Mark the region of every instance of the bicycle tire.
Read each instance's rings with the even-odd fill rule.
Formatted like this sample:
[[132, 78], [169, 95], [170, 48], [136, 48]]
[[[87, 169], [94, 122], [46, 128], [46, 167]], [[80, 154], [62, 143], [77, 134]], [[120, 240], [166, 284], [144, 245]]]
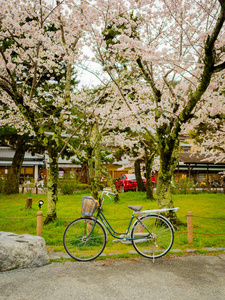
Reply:
[[[170, 250], [173, 244], [174, 238], [174, 230], [172, 225], [165, 217], [158, 215], [153, 214], [149, 215], [145, 215], [139, 218], [144, 226], [149, 230], [147, 231], [140, 223], [136, 220], [132, 227], [131, 232], [132, 243], [136, 251], [141, 255], [147, 258], [153, 259], [162, 257]], [[153, 235], [148, 238], [149, 234], [148, 231]], [[140, 240], [136, 238], [140, 236]]]
[[107, 237], [104, 227], [97, 221], [93, 230], [90, 236], [86, 240], [86, 237], [91, 230], [94, 223], [95, 219], [91, 217], [81, 217], [71, 222], [67, 227], [64, 233], [63, 240], [64, 247], [66, 251], [72, 258], [76, 260], [85, 262], [93, 260], [99, 256], [103, 251], [105, 247], [106, 243]]

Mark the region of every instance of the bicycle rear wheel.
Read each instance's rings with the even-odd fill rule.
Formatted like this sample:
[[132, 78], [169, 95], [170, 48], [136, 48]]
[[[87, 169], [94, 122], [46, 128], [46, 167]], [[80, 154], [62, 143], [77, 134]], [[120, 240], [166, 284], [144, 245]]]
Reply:
[[171, 248], [173, 244], [174, 238], [174, 232], [172, 224], [168, 221], [165, 217], [157, 215], [145, 215], [140, 218], [141, 223], [136, 221], [133, 226], [131, 232], [132, 243], [136, 251], [143, 256], [152, 259], [159, 258], [166, 254]]
[[[91, 231], [95, 222], [94, 218], [88, 217], [82, 217], [75, 220], [69, 224], [64, 233], [63, 240], [64, 247], [68, 254], [73, 258], [79, 261], [90, 261], [98, 257], [103, 251], [105, 247], [106, 243], [106, 234], [105, 230], [101, 224], [97, 221], [94, 228], [92, 232]], [[89, 235], [90, 231], [92, 233]]]

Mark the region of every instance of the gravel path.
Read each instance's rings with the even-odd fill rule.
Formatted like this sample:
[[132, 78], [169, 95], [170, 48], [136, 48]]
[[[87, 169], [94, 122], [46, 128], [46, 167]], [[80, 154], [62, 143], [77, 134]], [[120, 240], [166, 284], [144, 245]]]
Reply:
[[218, 254], [217, 256], [203, 255], [195, 255], [166, 257], [153, 261], [143, 258], [98, 260], [86, 263], [72, 262], [58, 263], [54, 262], [44, 267], [15, 270], [0, 273], [0, 299], [15, 300], [19, 299], [24, 300], [43, 300], [80, 299], [84, 300], [101, 299], [115, 299], [120, 300], [129, 299], [184, 300], [189, 299], [196, 300], [225, 300], [225, 254]]

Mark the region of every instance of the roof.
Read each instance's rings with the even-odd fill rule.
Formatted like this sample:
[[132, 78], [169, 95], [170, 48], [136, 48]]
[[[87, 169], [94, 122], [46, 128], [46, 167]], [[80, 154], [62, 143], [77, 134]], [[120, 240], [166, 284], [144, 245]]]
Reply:
[[[12, 160], [15, 154], [16, 150], [14, 148], [5, 146], [1, 146], [0, 149], [0, 160]], [[38, 160], [42, 161], [43, 159], [43, 155], [37, 154], [33, 155], [29, 152], [25, 152], [24, 160]]]
[[[179, 161], [188, 164], [215, 164], [215, 160], [208, 158], [204, 155], [201, 154], [197, 152], [193, 153], [179, 153]], [[225, 163], [221, 162], [216, 164], [224, 164], [225, 166]]]
[[[37, 154], [33, 155], [29, 152], [25, 152], [24, 160], [23, 161], [23, 165], [44, 165], [44, 162], [48, 163], [47, 164], [48, 166], [49, 162], [49, 158], [47, 153], [43, 155]], [[0, 146], [0, 165], [11, 165], [16, 150], [13, 147], [9, 146]], [[76, 155], [71, 157], [71, 158], [67, 160], [68, 159], [59, 157], [59, 167], [72, 168], [81, 168], [81, 165], [77, 164], [72, 164], [71, 160], [73, 159], [77, 159]]]
[[[81, 164], [72, 164], [72, 162], [73, 158], [76, 162], [77, 160], [77, 156], [75, 155], [73, 156], [72, 156], [68, 159], [60, 157], [59, 158], [58, 163], [60, 168], [64, 168], [62, 167], [69, 168], [81, 168]], [[47, 151], [45, 155], [45, 159], [48, 167], [49, 164], [49, 157]]]
[[129, 158], [122, 156], [120, 160], [116, 160], [112, 163], [115, 165], [124, 165], [122, 166], [129, 164], [130, 161]]
[[188, 142], [180, 142], [180, 146], [183, 147], [193, 147], [193, 144], [192, 144]]

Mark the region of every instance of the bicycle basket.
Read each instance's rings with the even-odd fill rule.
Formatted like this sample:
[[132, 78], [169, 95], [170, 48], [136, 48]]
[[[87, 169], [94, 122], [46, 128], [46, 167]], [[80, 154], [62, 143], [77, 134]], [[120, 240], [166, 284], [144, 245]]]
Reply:
[[97, 200], [90, 196], [83, 196], [82, 200], [81, 215], [88, 216], [92, 216], [94, 213], [98, 203], [98, 200]]

